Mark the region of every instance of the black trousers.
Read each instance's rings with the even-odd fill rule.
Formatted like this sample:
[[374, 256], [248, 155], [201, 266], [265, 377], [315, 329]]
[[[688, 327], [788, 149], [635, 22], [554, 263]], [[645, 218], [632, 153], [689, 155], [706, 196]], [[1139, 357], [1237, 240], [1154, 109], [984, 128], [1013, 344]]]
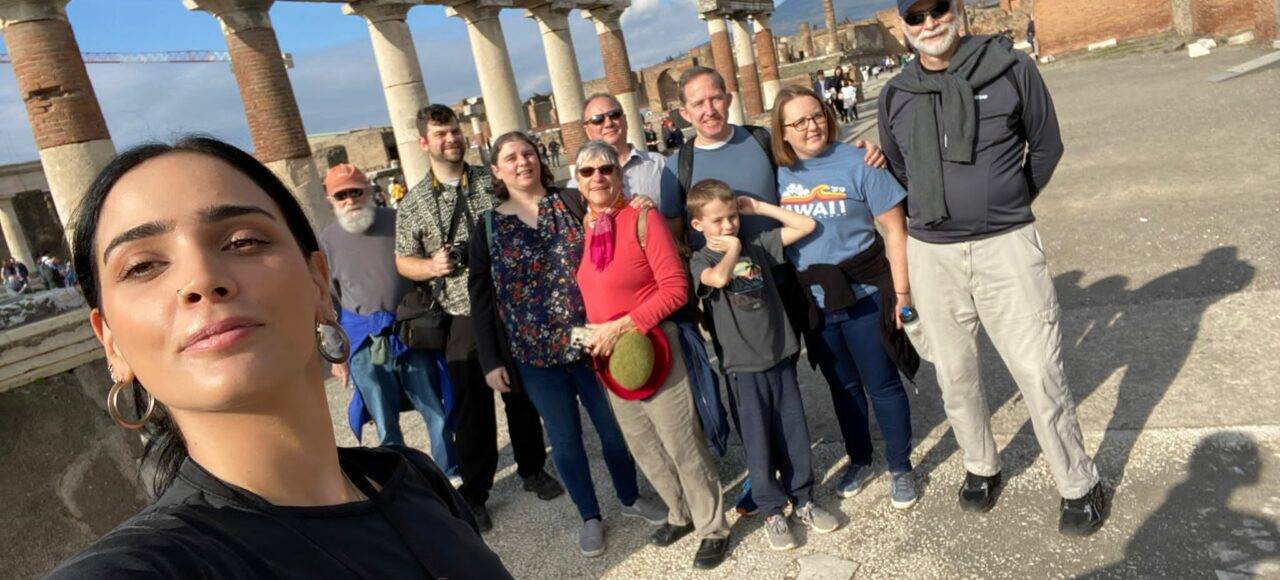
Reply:
[[[485, 504], [494, 481], [498, 459], [495, 392], [486, 384], [477, 356], [471, 318], [454, 316], [451, 321], [449, 338], [445, 354], [449, 374], [455, 393], [455, 440], [462, 486], [459, 490], [464, 499], [474, 504]], [[508, 424], [508, 429], [519, 476], [525, 477], [535, 474], [544, 469], [547, 457], [540, 417], [531, 402], [523, 392], [502, 393]]]

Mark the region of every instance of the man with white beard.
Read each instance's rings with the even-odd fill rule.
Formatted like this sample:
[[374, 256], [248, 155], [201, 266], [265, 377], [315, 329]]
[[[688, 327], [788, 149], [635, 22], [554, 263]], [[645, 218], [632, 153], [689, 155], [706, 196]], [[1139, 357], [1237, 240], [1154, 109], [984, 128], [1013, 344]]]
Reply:
[[381, 445], [405, 444], [398, 421], [402, 393], [423, 416], [428, 429], [432, 458], [447, 476], [457, 481], [458, 471], [453, 431], [447, 426], [441, 377], [436, 358], [424, 350], [407, 348], [393, 331], [396, 307], [411, 288], [410, 283], [397, 272], [394, 252], [396, 212], [392, 210], [375, 206], [370, 185], [364, 174], [352, 164], [340, 164], [330, 169], [324, 180], [326, 196], [337, 218], [319, 236], [320, 245], [328, 260], [332, 294], [339, 309], [339, 322], [350, 338], [351, 353], [347, 363], [332, 365], [332, 371], [347, 387], [354, 386], [352, 424], [358, 440], [362, 407], [375, 423]]
[[907, 189], [909, 284], [920, 322], [907, 330], [924, 358], [935, 364], [947, 415], [963, 453], [967, 477], [959, 491], [960, 507], [974, 511], [990, 510], [1002, 483], [999, 457], [990, 426], [990, 414], [980, 382], [977, 330], [982, 325], [1009, 369], [1027, 405], [1034, 430], [1061, 496], [1059, 531], [1068, 535], [1089, 535], [1103, 525], [1108, 502], [1096, 466], [1084, 448], [1081, 431], [1063, 369], [1059, 305], [1030, 205], [1049, 180], [1064, 150], [1051, 97], [1033, 61], [1001, 36], [959, 36], [959, 18], [948, 0], [898, 0], [900, 29], [919, 54], [881, 93], [879, 107], [881, 144], [894, 174]]

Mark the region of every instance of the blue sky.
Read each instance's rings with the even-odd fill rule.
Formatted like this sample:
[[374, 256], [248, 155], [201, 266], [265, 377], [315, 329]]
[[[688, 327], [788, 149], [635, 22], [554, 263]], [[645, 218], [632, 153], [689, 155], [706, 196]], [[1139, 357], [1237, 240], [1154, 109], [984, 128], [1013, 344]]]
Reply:
[[[270, 13], [283, 51], [294, 54], [295, 66], [289, 73], [308, 133], [319, 133], [389, 123], [365, 22], [359, 17], [342, 15], [339, 4], [277, 1]], [[242, 106], [228, 63], [200, 64], [89, 64], [90, 76], [116, 146], [121, 149], [148, 139], [167, 139], [184, 132], [208, 132], [248, 148], [250, 144]], [[72, 0], [66, 10], [83, 52], [144, 52], [227, 49], [216, 20], [204, 12], [188, 12], [179, 0]], [[463, 21], [445, 16], [442, 6], [419, 6], [408, 14], [431, 100], [449, 104], [480, 92]], [[705, 24], [697, 18], [693, 0], [635, 0], [622, 21], [634, 68], [650, 65], [707, 40]], [[505, 10], [501, 18], [522, 96], [550, 90], [538, 26], [519, 10]], [[0, 164], [36, 159], [37, 153], [11, 67], [0, 68]], [[571, 31], [584, 81], [603, 75], [598, 46], [593, 26], [576, 11], [570, 15]]]

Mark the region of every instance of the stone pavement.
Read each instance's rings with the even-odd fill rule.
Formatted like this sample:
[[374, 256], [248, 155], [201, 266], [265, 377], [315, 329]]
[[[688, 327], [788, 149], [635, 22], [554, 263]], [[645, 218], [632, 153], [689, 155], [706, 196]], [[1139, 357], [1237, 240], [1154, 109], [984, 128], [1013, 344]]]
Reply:
[[[1225, 47], [1192, 62], [1182, 54], [1133, 54], [1111, 59], [1065, 60], [1043, 68], [1062, 121], [1067, 151], [1055, 179], [1034, 205], [1061, 301], [1067, 370], [1087, 440], [1108, 483], [1117, 486], [1111, 520], [1091, 539], [1066, 539], [1056, 532], [1058, 498], [1016, 390], [989, 344], [983, 344], [984, 374], [1008, 484], [995, 509], [985, 516], [961, 513], [953, 498], [964, 471], [944, 417], [931, 368], [926, 366], [911, 397], [917, 441], [913, 458], [924, 486], [922, 502], [906, 513], [890, 509], [884, 469], [858, 497], [841, 501], [831, 489], [844, 464], [843, 448], [823, 380], [808, 370], [801, 375], [821, 484], [817, 501], [842, 513], [847, 524], [833, 535], [801, 534], [801, 547], [788, 553], [767, 550], [761, 519], [730, 516], [734, 537], [731, 558], [713, 573], [694, 573], [689, 565], [697, 543], [690, 537], [664, 550], [647, 545], [649, 525], [619, 518], [593, 433], [586, 435], [608, 528], [608, 553], [586, 560], [576, 553], [577, 518], [567, 498], [541, 502], [520, 490], [503, 430], [499, 480], [490, 504], [497, 527], [486, 538], [518, 578], [829, 578], [907, 576], [917, 578], [986, 577], [1280, 577], [1280, 389], [1280, 231], [1280, 115], [1276, 111], [1280, 70], [1264, 71], [1221, 84], [1205, 83], [1205, 76], [1264, 54], [1258, 47]], [[731, 502], [744, 473], [741, 449], [735, 446], [719, 466]], [[342, 444], [355, 443], [344, 424], [346, 393], [331, 383], [330, 394]], [[407, 440], [420, 449], [428, 446], [420, 417], [405, 414]]]

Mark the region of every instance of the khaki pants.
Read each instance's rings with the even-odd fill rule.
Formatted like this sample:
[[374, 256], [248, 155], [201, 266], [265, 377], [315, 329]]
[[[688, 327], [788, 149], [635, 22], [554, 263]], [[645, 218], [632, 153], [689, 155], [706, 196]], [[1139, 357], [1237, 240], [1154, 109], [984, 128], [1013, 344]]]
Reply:
[[1018, 387], [1028, 408], [1035, 433], [1062, 496], [1071, 500], [1085, 495], [1099, 479], [1096, 467], [1084, 449], [1081, 431], [1063, 370], [1061, 349], [1060, 310], [1039, 235], [1032, 223], [997, 236], [972, 242], [934, 244], [908, 239], [908, 262], [913, 301], [919, 311], [920, 320], [912, 335], [923, 343], [922, 356], [934, 363], [948, 418], [964, 455], [965, 469], [977, 475], [992, 476], [1002, 469], [990, 425], [990, 414], [980, 382], [980, 366], [976, 338], [979, 324], [983, 325]]
[[717, 472], [694, 408], [690, 383], [683, 358], [680, 353], [678, 332], [675, 325], [668, 322], [661, 325], [668, 338], [673, 354], [668, 378], [655, 394], [643, 401], [626, 401], [610, 393], [609, 399], [628, 446], [642, 471], [668, 507], [668, 523], [679, 526], [694, 524], [698, 539], [723, 539], [729, 536], [729, 527], [723, 512], [722, 493]]

